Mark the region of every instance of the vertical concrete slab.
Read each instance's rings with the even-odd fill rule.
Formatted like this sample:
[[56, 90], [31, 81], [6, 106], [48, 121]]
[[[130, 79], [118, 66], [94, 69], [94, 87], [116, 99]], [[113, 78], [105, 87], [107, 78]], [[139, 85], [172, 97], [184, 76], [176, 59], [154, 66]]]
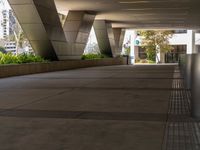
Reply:
[[108, 22], [104, 20], [95, 20], [94, 23], [94, 28], [97, 39], [97, 40], [101, 53], [109, 56], [113, 57], [117, 56], [116, 51], [115, 40], [113, 31], [111, 23]]
[[68, 44], [68, 49], [70, 49], [66, 55], [61, 58], [64, 59], [80, 59], [83, 53], [86, 46], [91, 29], [95, 18], [95, 14], [82, 11], [69, 11], [66, 20], [64, 24], [64, 30], [65, 36], [67, 40]]
[[122, 47], [124, 39], [125, 33], [125, 29], [117, 28], [113, 28], [113, 32], [114, 36], [116, 49], [115, 54], [119, 56], [120, 55], [122, 51]]

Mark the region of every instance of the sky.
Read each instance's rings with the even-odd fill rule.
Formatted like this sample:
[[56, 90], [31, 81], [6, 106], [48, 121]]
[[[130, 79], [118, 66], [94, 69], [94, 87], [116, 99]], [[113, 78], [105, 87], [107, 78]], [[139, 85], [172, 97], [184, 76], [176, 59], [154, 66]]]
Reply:
[[10, 9], [10, 6], [7, 0], [0, 0], [0, 9]]

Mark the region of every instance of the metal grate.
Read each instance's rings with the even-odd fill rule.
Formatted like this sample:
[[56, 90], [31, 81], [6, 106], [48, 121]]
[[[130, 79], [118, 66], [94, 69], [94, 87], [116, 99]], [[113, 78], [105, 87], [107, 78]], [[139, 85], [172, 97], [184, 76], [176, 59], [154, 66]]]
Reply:
[[[191, 111], [190, 103], [191, 95], [190, 91], [184, 89], [184, 84], [183, 79], [174, 79], [173, 82], [172, 88], [169, 105], [168, 118], [166, 126], [165, 135], [163, 145], [163, 150], [200, 150], [200, 122], [196, 121], [190, 117]], [[177, 76], [177, 72], [178, 68], [175, 69], [176, 75], [174, 76]]]

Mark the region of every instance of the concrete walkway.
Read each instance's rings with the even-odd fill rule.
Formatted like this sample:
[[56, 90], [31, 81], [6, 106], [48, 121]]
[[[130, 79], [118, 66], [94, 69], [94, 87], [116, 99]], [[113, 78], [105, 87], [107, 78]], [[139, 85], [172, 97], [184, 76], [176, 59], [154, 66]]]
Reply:
[[174, 65], [160, 65], [141, 66], [120, 66], [104, 67], [81, 69], [66, 71], [40, 74], [10, 78], [0, 79], [0, 149], [3, 150], [161, 150], [165, 129], [167, 117], [169, 98], [172, 86], [172, 82], [174, 75]]

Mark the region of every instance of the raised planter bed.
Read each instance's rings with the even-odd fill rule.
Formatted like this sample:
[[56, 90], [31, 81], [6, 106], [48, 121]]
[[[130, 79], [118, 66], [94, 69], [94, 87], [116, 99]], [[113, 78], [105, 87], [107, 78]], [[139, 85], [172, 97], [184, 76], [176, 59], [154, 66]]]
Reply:
[[67, 70], [72, 69], [83, 68], [99, 66], [121, 65], [125, 65], [126, 63], [126, 58], [103, 58], [105, 59], [87, 60], [77, 60], [59, 61], [43, 63], [34, 63], [10, 65], [0, 65], [0, 78], [15, 76], [26, 75], [31, 74], [48, 72], [59, 71]]

